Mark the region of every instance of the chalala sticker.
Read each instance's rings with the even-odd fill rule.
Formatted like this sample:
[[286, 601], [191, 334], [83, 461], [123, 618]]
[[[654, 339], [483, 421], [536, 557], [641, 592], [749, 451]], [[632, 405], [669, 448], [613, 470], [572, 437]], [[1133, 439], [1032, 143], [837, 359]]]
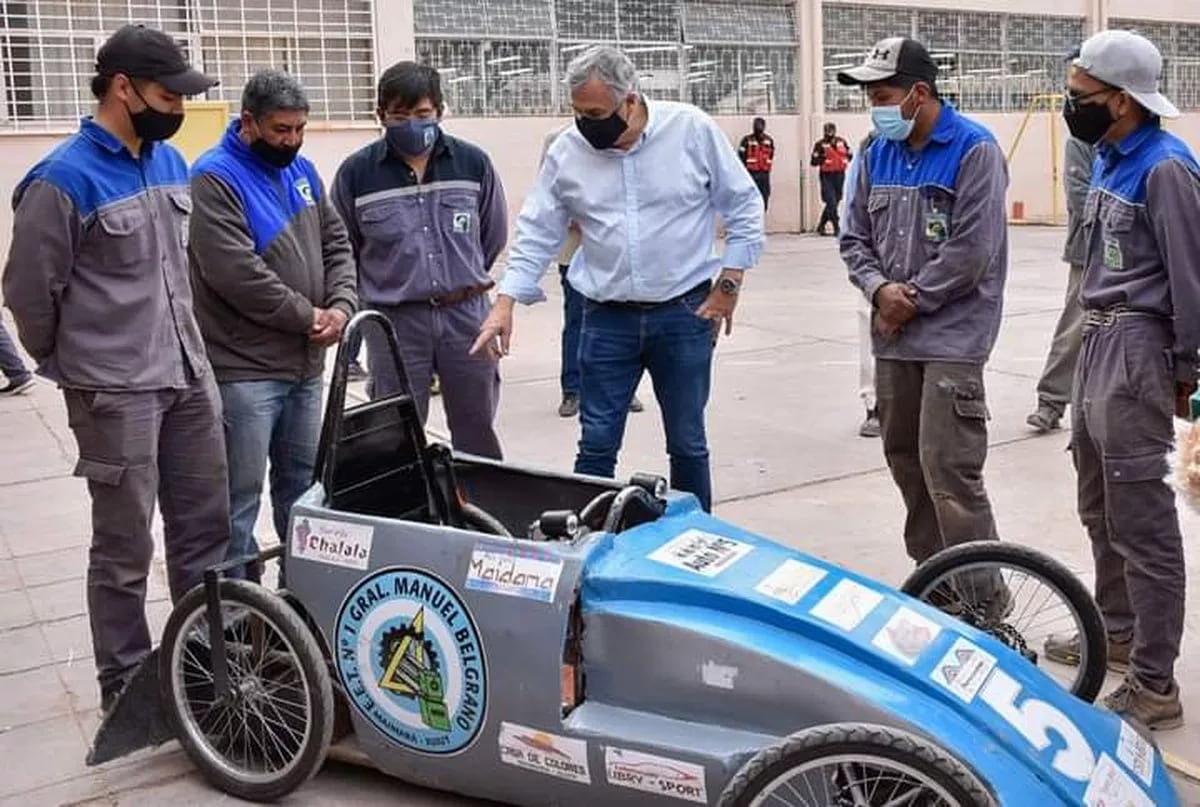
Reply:
[[453, 590], [438, 576], [418, 568], [396, 567], [382, 570], [362, 580], [346, 597], [336, 621], [336, 665], [340, 679], [359, 713], [387, 738], [406, 749], [431, 754], [455, 754], [474, 744], [485, 721], [488, 684], [484, 649], [472, 615]]

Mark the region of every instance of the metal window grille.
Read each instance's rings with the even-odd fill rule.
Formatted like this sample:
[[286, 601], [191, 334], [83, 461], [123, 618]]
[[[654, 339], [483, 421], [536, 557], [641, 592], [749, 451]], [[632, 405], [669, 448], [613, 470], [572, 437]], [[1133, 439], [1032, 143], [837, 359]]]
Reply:
[[564, 72], [571, 59], [591, 43], [608, 42], [622, 46], [638, 68], [641, 87], [653, 98], [690, 101], [711, 112], [728, 113], [795, 110], [797, 101], [795, 53], [796, 33], [793, 5], [789, 0], [755, 0], [735, 4], [722, 0], [489, 0], [467, 7], [428, 0], [415, 0], [415, 18], [418, 58], [440, 70], [448, 107], [459, 114], [495, 116], [563, 114], [571, 110]]
[[913, 36], [926, 45], [940, 69], [939, 92], [960, 109], [972, 111], [1023, 111], [1035, 95], [1057, 92], [1063, 87], [1065, 53], [1084, 38], [1085, 22], [1082, 17], [967, 12], [825, 3], [823, 21], [824, 40], [824, 83], [826, 107], [831, 110], [865, 109], [866, 101], [861, 89], [841, 87], [836, 81], [836, 72], [860, 61], [875, 40], [897, 35]]
[[1171, 23], [1122, 18], [1112, 18], [1108, 27], [1134, 30], [1151, 40], [1159, 49], [1163, 57], [1163, 70], [1159, 88], [1181, 109], [1200, 109], [1200, 58], [1196, 54], [1200, 53], [1200, 25]]
[[28, 0], [21, 2], [0, 2], [0, 131], [43, 131], [63, 128], [91, 111], [94, 101], [89, 90], [97, 49], [116, 28], [131, 21], [152, 25], [175, 36], [194, 65], [222, 80], [208, 97], [238, 102], [245, 79], [257, 68], [271, 66], [289, 70], [304, 83], [309, 92], [313, 119], [348, 121], [373, 119], [374, 30], [371, 0]]

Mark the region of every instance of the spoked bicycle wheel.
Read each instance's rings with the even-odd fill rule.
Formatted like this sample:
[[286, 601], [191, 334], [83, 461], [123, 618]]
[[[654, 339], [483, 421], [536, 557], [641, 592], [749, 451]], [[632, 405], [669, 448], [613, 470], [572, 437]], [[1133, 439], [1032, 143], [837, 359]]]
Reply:
[[333, 698], [331, 681], [319, 646], [298, 613], [282, 599], [254, 583], [224, 579], [220, 584], [224, 653], [229, 682], [228, 691], [218, 698], [213, 673], [213, 653], [204, 587], [198, 587], [187, 594], [174, 609], [165, 628], [159, 657], [162, 694], [169, 721], [189, 758], [212, 784], [231, 795], [254, 801], [272, 801], [289, 793], [309, 779], [322, 766], [330, 744], [333, 725]]
[[994, 799], [975, 775], [946, 751], [924, 739], [895, 728], [848, 723], [813, 727], [759, 752], [746, 763], [720, 796], [719, 807], [883, 807], [888, 804], [909, 807], [994, 807]]
[[982, 541], [958, 545], [938, 553], [919, 566], [901, 586], [901, 590], [990, 634], [1038, 666], [1076, 696], [1091, 703], [1104, 683], [1107, 659], [1106, 631], [1099, 608], [1081, 581], [1061, 563], [1029, 547], [994, 541]]

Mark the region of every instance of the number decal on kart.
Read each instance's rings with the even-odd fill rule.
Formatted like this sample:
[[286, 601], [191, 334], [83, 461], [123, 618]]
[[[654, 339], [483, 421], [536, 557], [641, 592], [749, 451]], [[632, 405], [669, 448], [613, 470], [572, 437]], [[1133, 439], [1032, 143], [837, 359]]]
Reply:
[[1052, 764], [1055, 770], [1067, 777], [1082, 782], [1087, 782], [1095, 766], [1094, 752], [1082, 733], [1066, 715], [1047, 702], [1028, 696], [1018, 706], [1017, 701], [1021, 694], [1021, 686], [1001, 669], [996, 669], [980, 694], [980, 698], [1010, 724], [1040, 752], [1051, 746], [1051, 731], [1060, 739], [1064, 746], [1055, 753]]

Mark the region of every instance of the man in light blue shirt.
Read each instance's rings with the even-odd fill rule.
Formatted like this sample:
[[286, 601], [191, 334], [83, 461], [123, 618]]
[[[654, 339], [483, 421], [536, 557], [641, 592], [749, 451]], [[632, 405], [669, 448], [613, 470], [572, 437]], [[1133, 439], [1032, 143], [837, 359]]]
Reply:
[[[581, 434], [575, 472], [613, 477], [631, 400], [643, 372], [649, 371], [663, 415], [673, 488], [695, 494], [706, 510], [711, 508], [711, 487], [704, 413], [709, 393], [713, 349], [721, 326], [729, 333], [744, 271], [755, 265], [764, 243], [762, 198], [726, 136], [706, 114], [689, 104], [647, 100], [638, 90], [636, 69], [628, 57], [615, 48], [600, 45], [581, 54], [567, 69], [577, 126], [558, 137], [548, 151], [536, 183], [523, 207], [498, 298], [473, 348], [501, 356], [509, 351], [515, 303], [531, 304], [546, 299], [538, 283], [574, 220], [580, 225], [582, 254], [567, 274], [569, 281], [586, 299], [581, 341]], [[719, 214], [727, 231], [723, 255], [716, 253], [716, 219]]]

